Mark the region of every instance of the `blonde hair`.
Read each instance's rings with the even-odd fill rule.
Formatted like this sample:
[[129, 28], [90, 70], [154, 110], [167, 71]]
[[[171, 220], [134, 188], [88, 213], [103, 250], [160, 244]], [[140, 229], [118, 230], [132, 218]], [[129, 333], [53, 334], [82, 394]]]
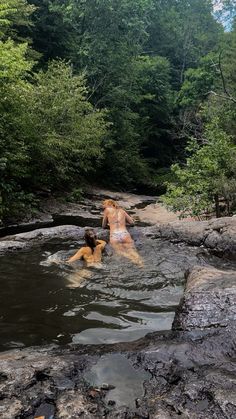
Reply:
[[104, 200], [103, 203], [104, 206], [111, 206], [117, 209], [118, 207], [119, 209], [119, 207], [118, 203], [111, 199], [106, 199], [108, 200]]

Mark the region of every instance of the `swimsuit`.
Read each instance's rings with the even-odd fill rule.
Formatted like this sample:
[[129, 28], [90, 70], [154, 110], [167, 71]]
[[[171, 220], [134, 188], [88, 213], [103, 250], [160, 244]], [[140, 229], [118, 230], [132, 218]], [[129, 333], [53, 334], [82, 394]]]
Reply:
[[110, 232], [110, 240], [114, 240], [114, 242], [120, 243], [124, 243], [128, 238], [128, 241], [132, 240], [127, 230], [122, 230], [120, 231], [119, 229], [123, 223], [123, 220], [118, 218], [120, 213], [119, 210], [116, 210], [115, 214], [109, 219], [109, 226], [114, 225], [117, 230]]
[[117, 241], [118, 242], [123, 242], [126, 238], [130, 238], [130, 234], [126, 231], [114, 231], [110, 234], [110, 238]]

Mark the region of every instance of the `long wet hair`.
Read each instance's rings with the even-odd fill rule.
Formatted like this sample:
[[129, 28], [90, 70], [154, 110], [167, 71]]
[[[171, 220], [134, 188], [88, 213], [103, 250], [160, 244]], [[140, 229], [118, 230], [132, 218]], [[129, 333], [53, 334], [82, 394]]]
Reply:
[[104, 206], [110, 206], [116, 209], [120, 208], [119, 207], [118, 203], [115, 201], [111, 199], [106, 199], [108, 200], [104, 200], [103, 203]]
[[85, 230], [84, 238], [87, 246], [91, 248], [93, 251], [97, 244], [97, 236], [94, 230], [95, 229], [90, 228]]

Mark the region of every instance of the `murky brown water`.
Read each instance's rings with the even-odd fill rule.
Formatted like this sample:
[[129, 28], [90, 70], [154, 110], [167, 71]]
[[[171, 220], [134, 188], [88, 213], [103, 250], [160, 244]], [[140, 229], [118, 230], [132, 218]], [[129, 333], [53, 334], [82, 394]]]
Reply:
[[[55, 343], [59, 344], [76, 343], [90, 344], [101, 343], [112, 343], [120, 341], [131, 341], [143, 336], [150, 331], [169, 330], [173, 321], [174, 313], [182, 294], [185, 270], [200, 261], [196, 255], [197, 250], [184, 246], [179, 246], [157, 240], [143, 238], [138, 244], [138, 249], [144, 260], [144, 268], [140, 269], [124, 259], [111, 255], [105, 255], [101, 269], [92, 269], [82, 272], [83, 279], [81, 281], [81, 271], [83, 267], [80, 261], [72, 267], [66, 265], [62, 262], [56, 263], [66, 258], [79, 247], [79, 243], [54, 243], [36, 247], [32, 250], [8, 255], [0, 258], [0, 284], [1, 288], [0, 307], [0, 349], [4, 350], [15, 347]], [[75, 287], [70, 289], [72, 281]]]

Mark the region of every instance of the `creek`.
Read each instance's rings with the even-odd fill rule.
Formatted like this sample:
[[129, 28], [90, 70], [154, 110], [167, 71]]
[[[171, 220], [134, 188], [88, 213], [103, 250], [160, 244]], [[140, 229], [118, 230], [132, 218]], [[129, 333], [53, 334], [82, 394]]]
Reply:
[[126, 342], [135, 340], [152, 331], [170, 330], [176, 310], [183, 292], [184, 274], [186, 270], [199, 263], [205, 263], [198, 249], [183, 245], [175, 245], [163, 240], [146, 238], [143, 234], [140, 226], [136, 240], [136, 246], [144, 261], [144, 267], [140, 268], [123, 258], [113, 255], [108, 247], [100, 269], [84, 269], [81, 261], [69, 266], [63, 262], [81, 246], [83, 242], [56, 240], [19, 252], [8, 254], [1, 258], [1, 274], [0, 278], [1, 294], [0, 323], [1, 330], [0, 343], [1, 350], [17, 347], [51, 344], [89, 344]]
[[[163, 226], [135, 227], [130, 231], [138, 251], [144, 262], [144, 267], [140, 268], [129, 261], [112, 253], [108, 244], [100, 267], [86, 269], [81, 261], [70, 265], [64, 262], [83, 244], [83, 231], [81, 219], [69, 219], [69, 225], [42, 229], [7, 237], [1, 241], [0, 275], [1, 297], [0, 307], [1, 395], [0, 417], [5, 419], [42, 417], [55, 419], [80, 416], [113, 418], [142, 417], [174, 418], [183, 414], [187, 418], [197, 417], [205, 419], [235, 417], [235, 290], [235, 258], [227, 259], [221, 256], [235, 255], [235, 219], [216, 220], [208, 223], [180, 223]], [[102, 225], [99, 207], [94, 222], [96, 227]], [[99, 238], [108, 239], [108, 232], [101, 229], [97, 230]], [[86, 210], [84, 224], [90, 215]], [[192, 281], [192, 292], [187, 292]], [[190, 244], [183, 245], [182, 238]], [[187, 288], [184, 292], [187, 277]]]

